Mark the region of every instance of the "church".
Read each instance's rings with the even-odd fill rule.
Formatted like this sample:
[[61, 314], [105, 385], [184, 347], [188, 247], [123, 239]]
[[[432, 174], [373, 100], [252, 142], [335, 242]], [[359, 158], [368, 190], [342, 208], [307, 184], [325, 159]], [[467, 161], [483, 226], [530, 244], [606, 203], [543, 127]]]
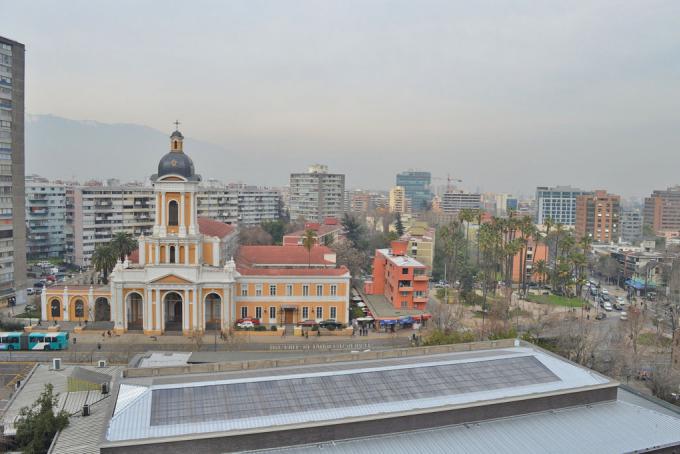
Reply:
[[337, 265], [335, 254], [330, 248], [318, 245], [310, 251], [301, 246], [238, 246], [236, 227], [197, 216], [197, 198], [201, 177], [195, 173], [193, 161], [184, 151], [182, 134], [176, 129], [170, 137], [170, 151], [160, 159], [157, 174], [151, 176], [156, 199], [155, 224], [151, 235], [138, 238], [138, 250], [124, 261], [118, 261], [109, 278], [109, 286], [58, 285], [47, 288], [41, 295], [42, 320], [52, 323], [61, 321], [82, 322], [112, 322], [115, 333], [141, 332], [150, 336], [173, 332], [189, 335], [210, 331], [226, 332], [234, 327], [238, 318], [254, 318], [263, 326], [291, 327], [302, 321], [331, 319], [347, 324], [349, 316], [350, 273], [346, 267]]

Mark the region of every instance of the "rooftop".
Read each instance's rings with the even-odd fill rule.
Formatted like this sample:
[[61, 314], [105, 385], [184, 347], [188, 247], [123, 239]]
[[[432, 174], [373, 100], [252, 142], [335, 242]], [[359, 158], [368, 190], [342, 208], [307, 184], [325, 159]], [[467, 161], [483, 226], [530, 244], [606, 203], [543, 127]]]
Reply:
[[384, 256], [394, 264], [398, 266], [405, 267], [420, 267], [425, 268], [425, 265], [424, 265], [414, 258], [407, 255], [394, 255], [391, 253], [391, 249], [379, 249], [375, 251], [381, 254]]
[[339, 424], [364, 419], [387, 418], [393, 416], [483, 405], [507, 400], [528, 399], [540, 396], [615, 386], [608, 378], [535, 348], [517, 346], [492, 350], [325, 365], [300, 366], [222, 374], [200, 380], [190, 376], [140, 380], [131, 379], [121, 385], [115, 411], [105, 438], [112, 443], [128, 440], [141, 440], [211, 433], [215, 436], [236, 435], [243, 432], [269, 432], [312, 425]]

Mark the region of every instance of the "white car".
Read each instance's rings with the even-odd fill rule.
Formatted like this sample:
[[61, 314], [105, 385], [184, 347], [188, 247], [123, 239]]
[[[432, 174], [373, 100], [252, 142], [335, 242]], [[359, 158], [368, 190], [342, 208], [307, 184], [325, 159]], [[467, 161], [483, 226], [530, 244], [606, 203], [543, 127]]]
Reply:
[[609, 294], [609, 292], [606, 288], [602, 288], [600, 293], [607, 295]]
[[244, 321], [236, 325], [240, 328], [254, 328], [255, 324], [251, 321]]
[[620, 313], [620, 319], [621, 321], [625, 321], [628, 320], [628, 315], [626, 311]]
[[607, 302], [605, 302], [603, 306], [604, 310], [607, 311], [612, 311], [613, 309], [611, 303]]
[[621, 296], [617, 296], [616, 298], [616, 302], [620, 305], [624, 305], [625, 303], [625, 299]]

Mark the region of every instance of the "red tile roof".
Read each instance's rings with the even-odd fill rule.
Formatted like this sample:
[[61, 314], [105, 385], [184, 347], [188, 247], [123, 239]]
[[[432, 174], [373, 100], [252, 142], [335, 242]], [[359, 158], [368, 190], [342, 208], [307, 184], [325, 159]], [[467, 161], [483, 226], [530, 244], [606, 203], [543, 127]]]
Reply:
[[[257, 265], [307, 265], [310, 261], [310, 256], [306, 248], [301, 247], [297, 246], [240, 246], [236, 261], [248, 266]], [[332, 263], [324, 259], [324, 254], [335, 254], [330, 248], [323, 246], [314, 246], [311, 251], [311, 264], [322, 265], [332, 265]]]
[[213, 220], [208, 218], [198, 217], [197, 219], [200, 233], [209, 236], [223, 238], [229, 235], [235, 231], [235, 227], [231, 225], [218, 221]]
[[236, 266], [240, 274], [246, 276], [341, 276], [350, 272], [347, 268], [343, 266], [336, 268], [254, 268]]

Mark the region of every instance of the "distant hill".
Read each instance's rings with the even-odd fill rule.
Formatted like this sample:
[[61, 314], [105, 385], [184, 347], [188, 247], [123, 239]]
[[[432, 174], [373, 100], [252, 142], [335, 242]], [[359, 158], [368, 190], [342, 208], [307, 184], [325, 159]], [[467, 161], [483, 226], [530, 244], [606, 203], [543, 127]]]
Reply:
[[[46, 177], [67, 179], [73, 176], [80, 180], [90, 179], [118, 178], [123, 182], [133, 180], [144, 180], [154, 173], [159, 160], [169, 149], [169, 132], [163, 132], [144, 126], [133, 124], [107, 124], [94, 121], [78, 121], [51, 115], [28, 115], [26, 123], [26, 174], [38, 174]], [[248, 178], [257, 167], [256, 159], [241, 156], [220, 146], [200, 141], [187, 137], [185, 141], [185, 150], [193, 159], [196, 169], [204, 178], [217, 178], [225, 182], [242, 181], [251, 184], [264, 184], [268, 182]], [[280, 182], [288, 176], [283, 174]]]

